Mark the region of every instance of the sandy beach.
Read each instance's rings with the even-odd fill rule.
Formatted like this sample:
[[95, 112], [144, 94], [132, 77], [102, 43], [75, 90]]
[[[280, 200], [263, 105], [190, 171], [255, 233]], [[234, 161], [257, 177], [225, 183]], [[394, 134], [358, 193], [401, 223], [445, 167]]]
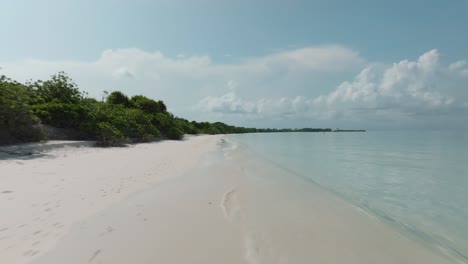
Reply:
[[135, 145], [125, 148], [93, 148], [91, 142], [52, 142], [39, 144], [27, 144], [5, 149], [9, 152], [26, 153], [37, 153], [32, 155], [10, 155], [3, 153], [0, 162], [0, 207], [2, 211], [0, 219], [0, 263], [27, 263], [37, 258], [57, 246], [61, 238], [68, 233], [72, 226], [109, 207], [122, 201], [130, 195], [171, 178], [179, 176], [196, 166], [202, 155], [214, 149], [216, 145], [216, 137], [197, 136], [184, 141], [166, 141]]
[[[61, 148], [52, 148], [39, 154], [21, 156], [3, 155], [0, 161], [0, 263], [38, 263], [42, 264], [69, 263], [242, 263], [250, 264], [275, 263], [455, 263], [385, 224], [376, 218], [286, 170], [260, 160], [220, 136], [195, 136], [183, 141], [168, 141], [134, 145], [127, 148], [92, 149], [87, 142], [57, 143]], [[46, 150], [47, 144], [34, 148]]]

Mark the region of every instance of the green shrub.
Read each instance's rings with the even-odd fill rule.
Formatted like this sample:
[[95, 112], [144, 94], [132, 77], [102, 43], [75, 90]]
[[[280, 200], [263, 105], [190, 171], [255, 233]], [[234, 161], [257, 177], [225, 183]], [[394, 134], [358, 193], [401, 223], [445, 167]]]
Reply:
[[0, 144], [10, 144], [18, 142], [39, 141], [45, 138], [43, 131], [37, 126], [38, 120], [34, 115], [29, 104], [33, 95], [33, 92], [25, 86], [9, 79], [4, 76], [0, 76]]
[[106, 122], [101, 122], [97, 124], [98, 143], [97, 141], [97, 146], [124, 146], [124, 142], [125, 138], [121, 131], [120, 131], [116, 128], [110, 124]]
[[157, 109], [157, 102], [144, 96], [138, 95], [137, 96], [133, 96], [130, 100], [130, 103], [132, 107], [142, 110], [148, 113], [155, 113]]
[[154, 115], [153, 114], [153, 119], [152, 121], [153, 125], [157, 127], [163, 136], [164, 136], [170, 139], [180, 139], [183, 137], [184, 133], [182, 129], [172, 114], [171, 114], [167, 112], [165, 113], [158, 113]]
[[175, 124], [183, 133], [190, 134], [198, 134], [199, 132], [199, 131], [192, 123], [185, 119], [179, 118], [175, 118]]
[[184, 134], [180, 129], [174, 126], [172, 126], [166, 131], [165, 136], [169, 139], [175, 140], [179, 140], [183, 138]]
[[42, 123], [50, 125], [55, 127], [62, 128], [78, 128], [87, 116], [88, 110], [84, 105], [67, 103], [46, 103], [42, 104], [34, 105], [32, 108], [35, 114], [41, 119]]
[[160, 132], [152, 123], [152, 116], [139, 109], [126, 108], [121, 105], [111, 105], [101, 102], [92, 103], [92, 101], [88, 107], [89, 111], [85, 122], [82, 122], [81, 129], [90, 135], [97, 135], [99, 128], [96, 124], [103, 122], [107, 123], [121, 132], [123, 136], [139, 141], [148, 141], [153, 138], [160, 136]]
[[29, 87], [36, 92], [36, 96], [34, 100], [36, 104], [43, 103], [53, 103], [78, 104], [84, 97], [82, 92], [80, 92], [78, 86], [63, 72], [59, 72], [58, 74], [52, 75], [50, 80], [44, 81], [39, 80], [33, 83], [29, 83]]

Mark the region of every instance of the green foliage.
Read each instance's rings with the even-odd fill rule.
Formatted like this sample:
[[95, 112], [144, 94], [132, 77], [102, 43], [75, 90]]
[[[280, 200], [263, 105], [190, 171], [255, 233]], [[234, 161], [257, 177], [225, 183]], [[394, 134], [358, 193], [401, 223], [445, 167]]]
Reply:
[[31, 109], [36, 116], [45, 124], [60, 128], [78, 128], [83, 120], [87, 117], [87, 108], [83, 105], [84, 95], [79, 89], [77, 85], [63, 72], [59, 72], [58, 74], [51, 76], [51, 79], [46, 81], [37, 81], [29, 84], [29, 88], [33, 94], [30, 104], [31, 104]]
[[139, 109], [126, 108], [121, 105], [112, 105], [107, 103], [95, 102], [88, 105], [89, 113], [86, 122], [83, 123], [81, 127], [88, 135], [99, 135], [99, 127], [96, 125], [103, 122], [106, 122], [121, 133], [125, 137], [135, 139], [141, 141], [146, 141], [160, 135], [160, 133], [156, 127], [152, 123], [152, 116]]
[[169, 139], [173, 139], [177, 140], [182, 138], [184, 134], [184, 132], [172, 114], [171, 114], [167, 112], [165, 113], [158, 113], [153, 116], [153, 118], [152, 123], [161, 131], [162, 135], [168, 138]]
[[43, 139], [44, 135], [41, 129], [34, 124], [37, 124], [37, 120], [30, 109], [29, 104], [33, 95], [31, 90], [25, 86], [9, 79], [4, 76], [0, 76], [0, 144], [9, 144], [19, 142], [38, 141]]
[[125, 107], [129, 107], [130, 105], [130, 101], [128, 97], [126, 95], [119, 91], [114, 91], [107, 96], [106, 102], [109, 104], [117, 105], [121, 105]]
[[61, 103], [47, 103], [35, 105], [32, 106], [34, 113], [41, 119], [42, 123], [50, 125], [55, 127], [62, 128], [78, 128], [83, 121], [87, 116], [88, 110], [85, 106], [81, 104]]
[[37, 96], [34, 98], [35, 102], [33, 103], [57, 103], [74, 104], [78, 104], [83, 98], [83, 93], [80, 92], [76, 84], [63, 72], [59, 72], [58, 74], [51, 76], [51, 80], [43, 81], [40, 80], [29, 84], [29, 87], [35, 91]]
[[199, 134], [199, 130], [194, 126], [194, 124], [185, 119], [179, 118], [175, 118], [176, 126], [182, 131], [187, 134]]
[[136, 95], [138, 96], [134, 96], [130, 99], [130, 103], [132, 107], [145, 111], [147, 113], [153, 114], [158, 113], [163, 113], [167, 111], [165, 104], [161, 101], [156, 101], [154, 100], [141, 95]]
[[84, 93], [80, 92], [76, 84], [63, 72], [59, 72], [49, 80], [30, 83], [26, 86], [8, 79], [4, 76], [0, 77], [0, 144], [5, 144], [26, 141], [36, 141], [43, 138], [43, 134], [37, 126], [38, 121], [59, 128], [70, 128], [79, 135], [84, 135], [89, 139], [97, 139], [100, 146], [121, 146], [128, 139], [135, 141], [148, 141], [156, 137], [163, 137], [176, 140], [183, 138], [184, 134], [213, 134], [271, 132], [305, 132], [332, 131], [328, 129], [316, 129], [308, 128], [299, 130], [295, 129], [260, 129], [231, 126], [220, 122], [197, 122], [175, 117], [169, 112], [163, 101], [157, 101], [142, 95], [137, 95], [130, 98], [121, 92], [117, 91], [109, 93], [104, 103], [92, 98], [86, 98]]
[[97, 129], [98, 145], [101, 146], [123, 146], [125, 137], [124, 136], [119, 130], [110, 124], [106, 122], [101, 122], [97, 124]]

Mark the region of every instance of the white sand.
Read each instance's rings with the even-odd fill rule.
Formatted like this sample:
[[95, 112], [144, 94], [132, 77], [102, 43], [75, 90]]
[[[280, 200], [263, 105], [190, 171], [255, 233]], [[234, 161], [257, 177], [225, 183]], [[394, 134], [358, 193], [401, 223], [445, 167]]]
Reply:
[[71, 226], [108, 207], [123, 200], [131, 194], [168, 179], [183, 174], [195, 166], [203, 154], [213, 149], [216, 145], [215, 137], [197, 136], [185, 141], [166, 141], [154, 143], [133, 145], [127, 148], [91, 148], [88, 142], [53, 142], [45, 144], [27, 144], [21, 147], [5, 148], [8, 152], [40, 152], [44, 154], [28, 155], [18, 157], [2, 154], [0, 162], [0, 263], [4, 264], [26, 263], [36, 258], [56, 246], [58, 241], [68, 232]]
[[[66, 149], [54, 152], [55, 158], [30, 160], [17, 164], [18, 160], [0, 161], [0, 207], [3, 213], [0, 222], [0, 263], [24, 263], [31, 261], [36, 264], [121, 263], [164, 263], [217, 264], [330, 263], [370, 264], [419, 263], [451, 263], [445, 258], [343, 201], [284, 170], [266, 164], [241, 151], [225, 152], [227, 161], [215, 153], [207, 156], [194, 168], [204, 153], [215, 148], [220, 141], [219, 137], [193, 137], [186, 142], [168, 142], [138, 145], [127, 149]], [[182, 177], [173, 177], [187, 172], [192, 169]], [[13, 192], [1, 194], [5, 189]]]

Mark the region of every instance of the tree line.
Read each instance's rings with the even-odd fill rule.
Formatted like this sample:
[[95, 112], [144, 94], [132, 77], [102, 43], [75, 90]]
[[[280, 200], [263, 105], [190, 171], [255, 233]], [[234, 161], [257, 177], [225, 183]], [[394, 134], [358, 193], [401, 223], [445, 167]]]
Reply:
[[86, 96], [70, 78], [62, 71], [45, 81], [40, 80], [23, 84], [4, 76], [0, 76], [0, 144], [10, 144], [45, 140], [44, 125], [56, 128], [70, 129], [76, 132], [76, 139], [86, 139], [97, 140], [98, 144], [104, 146], [112, 146], [121, 145], [130, 139], [134, 141], [148, 141], [158, 138], [164, 138], [178, 140], [186, 134], [217, 134], [266, 132], [266, 129], [247, 128], [228, 125], [220, 122], [215, 123], [190, 121], [175, 116], [167, 110], [165, 103], [160, 100], [155, 100], [142, 95], [137, 95], [130, 97], [119, 91], [107, 93], [105, 98], [101, 101]]
[[99, 146], [119, 146], [130, 140], [135, 142], [145, 142], [160, 138], [179, 140], [186, 134], [221, 134], [244, 133], [285, 132], [355, 132], [351, 130], [333, 130], [329, 128], [274, 129], [266, 128], [250, 128], [228, 125], [221, 122], [196, 122], [177, 117], [168, 111], [164, 102], [160, 100], [155, 100], [142, 95], [137, 95], [130, 97], [119, 91], [109, 93], [105, 92], [105, 96], [101, 101], [88, 97], [86, 93], [80, 91], [76, 83], [63, 72], [59, 72], [46, 81], [39, 80], [34, 82], [20, 83], [4, 76], [0, 76], [0, 145], [46, 140], [48, 136], [46, 132], [49, 127], [65, 130], [72, 135], [72, 139], [83, 140], [96, 140]]

